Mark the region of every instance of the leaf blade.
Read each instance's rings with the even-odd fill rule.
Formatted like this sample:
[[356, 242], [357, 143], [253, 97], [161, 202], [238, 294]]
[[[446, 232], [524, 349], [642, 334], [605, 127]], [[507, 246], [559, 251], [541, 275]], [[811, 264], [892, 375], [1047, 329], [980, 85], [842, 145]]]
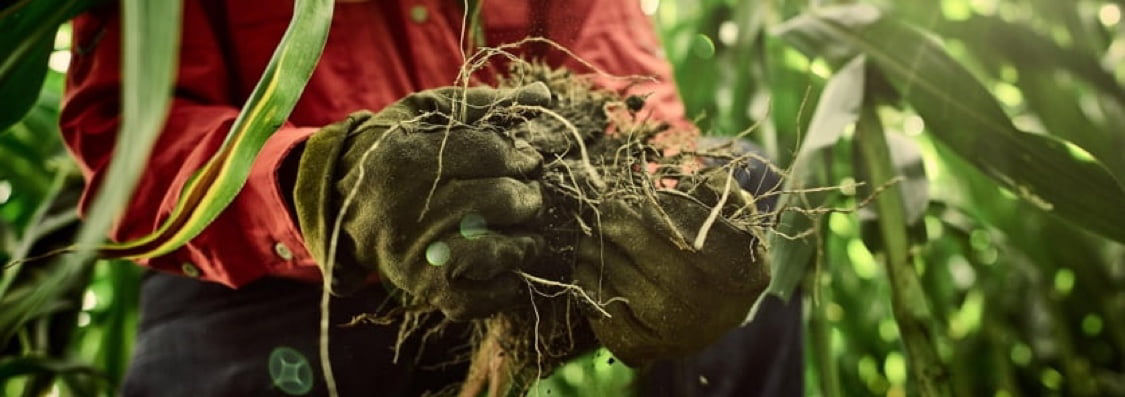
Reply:
[[[785, 185], [785, 190], [789, 191], [826, 186], [830, 184], [826, 167], [829, 162], [824, 159], [847, 127], [858, 120], [864, 98], [865, 76], [865, 59], [858, 57], [846, 66], [828, 82], [814, 112], [806, 135]], [[770, 261], [772, 278], [766, 293], [776, 295], [787, 300], [801, 282], [813, 258], [813, 253], [817, 242], [814, 236], [793, 237], [815, 227], [813, 219], [801, 212], [788, 210], [781, 213], [777, 233], [771, 234], [769, 244]], [[828, 198], [823, 194], [811, 195], [798, 202], [796, 197], [791, 194], [782, 197], [779, 209], [791, 205], [805, 209], [817, 208]]]
[[44, 287], [37, 289], [21, 303], [19, 310], [13, 309], [0, 324], [0, 342], [6, 342], [23, 323], [33, 316], [35, 312], [59, 295], [63, 287], [86, 267], [93, 257], [93, 247], [104, 240], [106, 232], [128, 202], [166, 117], [170, 105], [178, 55], [182, 6], [180, 1], [149, 2], [142, 0], [125, 0], [122, 4], [122, 114], [114, 157], [111, 161], [102, 185], [76, 238], [76, 251], [58, 259], [63, 262], [43, 282]]
[[1026, 133], [1017, 129], [995, 100], [970, 73], [944, 52], [939, 45], [923, 33], [890, 18], [885, 18], [873, 7], [866, 5], [827, 7], [824, 11], [803, 14], [785, 23], [774, 32], [810, 53], [838, 57], [847, 52], [866, 54], [896, 85], [904, 97], [925, 120], [930, 132], [940, 141], [1005, 187], [1041, 208], [1073, 223], [1118, 241], [1125, 241], [1125, 190], [1103, 165], [1078, 148], [1060, 139]]
[[156, 232], [136, 240], [104, 246], [101, 251], [105, 255], [132, 259], [164, 255], [182, 246], [196, 236], [230, 204], [246, 182], [254, 160], [268, 138], [283, 124], [299, 98], [318, 61], [326, 41], [332, 17], [333, 2], [329, 0], [299, 0], [295, 3], [293, 17], [259, 82], [236, 120], [218, 152], [185, 187], [181, 198], [170, 216]]

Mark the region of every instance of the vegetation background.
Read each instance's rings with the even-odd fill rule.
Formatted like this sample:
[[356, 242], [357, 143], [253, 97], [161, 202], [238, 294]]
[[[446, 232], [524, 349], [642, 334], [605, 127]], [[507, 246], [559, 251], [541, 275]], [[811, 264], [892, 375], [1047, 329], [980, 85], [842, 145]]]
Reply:
[[[770, 241], [775, 279], [770, 292], [804, 301], [806, 317], [806, 390], [809, 395], [838, 396], [883, 395], [1125, 395], [1125, 191], [1120, 183], [1125, 177], [1125, 0], [755, 0], [639, 0], [659, 30], [688, 111], [709, 135], [748, 134], [789, 172], [787, 192], [827, 186], [822, 191], [786, 194], [779, 235]], [[104, 225], [78, 224], [74, 211], [77, 170], [58, 140], [58, 108], [71, 42], [67, 18], [93, 2], [70, 0], [56, 6], [42, 0], [22, 0], [0, 6], [0, 194], [0, 261], [19, 259], [104, 231]], [[67, 259], [6, 266], [0, 280], [0, 395], [111, 395], [127, 366], [137, 321], [139, 268], [122, 260], [97, 260], [71, 255]], [[125, 28], [150, 33], [127, 49], [126, 69], [143, 61], [158, 65], [126, 82], [125, 95], [139, 97], [124, 109], [136, 129], [121, 129], [140, 137], [158, 130], [138, 115], [161, 121], [161, 101], [145, 101], [143, 94], [169, 85], [158, 62], [173, 65], [176, 27], [137, 23]], [[600, 351], [571, 362], [533, 390], [558, 395], [628, 395], [635, 374]], [[123, 7], [138, 18], [178, 16], [174, 8], [123, 0]], [[297, 7], [312, 25], [329, 0], [301, 0]], [[287, 44], [316, 53], [320, 48], [287, 36]], [[108, 179], [126, 193], [132, 185], [128, 176]], [[142, 143], [126, 156], [144, 159], [149, 149]], [[298, 74], [287, 91], [295, 98], [304, 82]], [[276, 64], [278, 70], [300, 69], [303, 65]]]

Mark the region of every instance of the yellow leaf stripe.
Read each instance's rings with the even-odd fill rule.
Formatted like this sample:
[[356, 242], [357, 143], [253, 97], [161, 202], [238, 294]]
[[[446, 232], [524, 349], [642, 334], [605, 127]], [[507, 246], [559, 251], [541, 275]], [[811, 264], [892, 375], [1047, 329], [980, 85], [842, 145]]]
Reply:
[[255, 159], [267, 140], [282, 124], [295, 105], [318, 61], [326, 40], [331, 21], [333, 0], [297, 0], [291, 22], [263, 75], [218, 152], [184, 187], [184, 193], [168, 219], [154, 232], [139, 239], [102, 246], [99, 251], [102, 256], [134, 259], [155, 257], [167, 254], [186, 244], [215, 219], [234, 199], [245, 184]]

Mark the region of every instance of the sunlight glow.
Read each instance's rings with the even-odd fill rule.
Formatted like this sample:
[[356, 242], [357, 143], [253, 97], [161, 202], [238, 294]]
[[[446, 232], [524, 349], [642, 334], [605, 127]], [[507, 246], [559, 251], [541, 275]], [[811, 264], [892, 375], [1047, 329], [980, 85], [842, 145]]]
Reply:
[[916, 115], [911, 115], [904, 118], [902, 127], [905, 134], [909, 136], [916, 136], [920, 134], [924, 131], [925, 127], [924, 120], [920, 117]]
[[1121, 18], [1121, 8], [1116, 4], [1105, 4], [1100, 9], [1098, 15], [1099, 20], [1105, 27], [1111, 27], [1119, 23]]
[[4, 204], [10, 199], [12, 191], [12, 186], [10, 182], [6, 180], [0, 180], [0, 204]]
[[888, 381], [897, 385], [905, 384], [907, 377], [905, 359], [901, 353], [897, 352], [892, 352], [887, 355], [884, 364], [884, 371], [886, 374]]
[[723, 22], [719, 27], [718, 34], [719, 41], [726, 46], [730, 46], [734, 45], [738, 37], [739, 29], [738, 25], [732, 21], [727, 20]]
[[962, 0], [943, 0], [941, 3], [942, 14], [949, 20], [957, 21], [966, 20], [971, 16], [972, 12], [968, 5]]
[[849, 241], [847, 245], [847, 250], [853, 269], [858, 276], [863, 279], [874, 279], [878, 274], [878, 265], [873, 255], [867, 249], [860, 239], [856, 238]]
[[997, 9], [997, 5], [998, 5], [996, 0], [971, 0], [971, 5], [974, 11], [983, 15], [991, 15], [995, 14]]
[[48, 65], [50, 69], [60, 73], [64, 73], [67, 71], [71, 58], [71, 53], [67, 50], [53, 51], [48, 60]]
[[84, 295], [82, 303], [82, 310], [87, 311], [94, 309], [98, 303], [98, 299], [95, 293], [91, 290], [87, 290]]

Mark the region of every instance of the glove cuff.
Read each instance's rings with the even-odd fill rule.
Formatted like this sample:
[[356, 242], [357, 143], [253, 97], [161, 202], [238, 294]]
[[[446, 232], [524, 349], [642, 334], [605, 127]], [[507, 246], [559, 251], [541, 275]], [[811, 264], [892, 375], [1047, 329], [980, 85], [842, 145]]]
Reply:
[[[342, 170], [338, 170], [340, 159], [345, 152], [349, 137], [354, 129], [373, 117], [371, 112], [361, 111], [352, 114], [345, 120], [326, 126], [312, 135], [306, 143], [304, 151], [301, 155], [293, 195], [294, 205], [297, 215], [299, 226], [308, 248], [322, 271], [328, 262], [328, 258], [332, 229], [339, 205], [335, 185]], [[336, 263], [347, 257], [347, 253], [336, 252]]]

